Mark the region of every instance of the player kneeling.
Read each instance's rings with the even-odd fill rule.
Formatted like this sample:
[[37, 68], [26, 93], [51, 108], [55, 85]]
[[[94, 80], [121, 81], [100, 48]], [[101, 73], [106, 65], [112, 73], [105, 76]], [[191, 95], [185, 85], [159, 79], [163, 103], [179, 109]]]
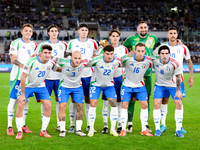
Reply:
[[81, 53], [78, 51], [73, 51], [71, 59], [69, 59], [55, 58], [55, 60], [62, 68], [62, 73], [63, 75], [61, 80], [60, 85], [58, 97], [59, 103], [59, 115], [60, 131], [61, 131], [59, 135], [61, 137], [65, 137], [65, 131], [66, 115], [65, 113], [68, 100], [71, 94], [72, 98], [76, 105], [77, 110], [76, 115], [76, 133], [74, 134], [81, 136], [86, 136], [86, 134], [81, 131], [83, 116], [83, 106], [84, 96], [83, 89], [80, 83], [81, 81], [81, 76], [82, 72], [86, 66], [89, 61], [88, 59], [81, 60]]
[[128, 114], [127, 113], [128, 103], [130, 99], [132, 94], [135, 93], [137, 100], [139, 100], [141, 105], [141, 111], [140, 116], [142, 127], [141, 135], [152, 136], [154, 136], [153, 135], [149, 133], [149, 131], [147, 127], [148, 123], [148, 114], [147, 91], [144, 82], [144, 75], [147, 69], [152, 67], [152, 63], [153, 63], [151, 58], [144, 55], [146, 51], [145, 49], [145, 45], [141, 43], [137, 43], [135, 47], [135, 53], [132, 57], [128, 57], [130, 56], [126, 55], [121, 58], [122, 60], [122, 64], [125, 65], [125, 70], [123, 78], [123, 81], [121, 89], [121, 98], [122, 104], [121, 115], [121, 119], [122, 129], [120, 135], [121, 136], [126, 136], [126, 130], [125, 132]]
[[[52, 47], [48, 45], [44, 45], [41, 50], [40, 55], [36, 57], [30, 58], [26, 64], [23, 69], [23, 73], [21, 79], [21, 90], [18, 91], [17, 109], [16, 114], [16, 123], [18, 131], [18, 133], [16, 137], [16, 139], [21, 139], [23, 135], [22, 131], [23, 121], [23, 111], [27, 98], [34, 94], [35, 93], [36, 98], [41, 101], [44, 107], [45, 108], [44, 113], [42, 120], [42, 128], [40, 134], [40, 136], [49, 137], [51, 137], [47, 132], [46, 130], [50, 120], [51, 110], [51, 103], [49, 94], [45, 86], [44, 80], [46, 79], [50, 72], [52, 70], [61, 72], [61, 68], [60, 67], [56, 67], [55, 62], [49, 59], [51, 58]], [[25, 86], [26, 77], [28, 82]]]
[[[182, 106], [182, 100], [183, 96], [180, 91], [181, 77], [181, 68], [179, 64], [175, 59], [171, 58], [170, 57], [170, 51], [169, 47], [164, 45], [165, 46], [161, 46], [158, 50], [158, 53], [160, 57], [160, 59], [153, 60], [156, 77], [156, 81], [154, 91], [154, 108], [153, 115], [156, 129], [155, 136], [161, 136], [160, 125], [160, 121], [161, 115], [160, 106], [163, 98], [167, 98], [171, 95], [175, 104], [176, 110], [175, 110], [176, 130], [175, 134], [179, 137], [184, 137], [184, 136], [181, 131], [183, 117]], [[176, 82], [177, 83], [173, 82], [173, 78], [174, 74], [176, 77]]]

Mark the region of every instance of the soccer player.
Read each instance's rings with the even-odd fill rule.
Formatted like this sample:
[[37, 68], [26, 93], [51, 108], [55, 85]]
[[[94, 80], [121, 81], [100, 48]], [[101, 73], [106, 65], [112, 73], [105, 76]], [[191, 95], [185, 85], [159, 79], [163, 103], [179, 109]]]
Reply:
[[68, 100], [70, 95], [72, 96], [74, 102], [75, 102], [77, 110], [76, 115], [76, 135], [82, 136], [86, 136], [86, 134], [81, 131], [83, 116], [83, 105], [84, 97], [83, 88], [80, 83], [81, 83], [81, 74], [82, 72], [85, 68], [89, 61], [90, 60], [84, 59], [86, 60], [81, 60], [81, 55], [80, 51], [73, 51], [71, 59], [64, 59], [60, 58], [55, 61], [62, 67], [62, 73], [63, 75], [60, 83], [59, 92], [58, 99], [59, 97], [59, 115], [60, 127], [61, 131], [59, 136], [61, 137], [65, 137], [65, 131], [66, 115], [65, 113]]
[[142, 128], [141, 135], [149, 136], [153, 136], [154, 135], [150, 134], [148, 128], [147, 129], [148, 123], [148, 106], [147, 99], [148, 97], [147, 92], [144, 81], [144, 75], [148, 68], [151, 68], [152, 64], [153, 63], [151, 58], [145, 55], [146, 50], [145, 49], [145, 45], [142, 43], [138, 43], [135, 47], [135, 53], [132, 58], [127, 55], [123, 56], [122, 59], [122, 64], [125, 65], [125, 70], [123, 78], [123, 81], [121, 89], [121, 98], [122, 104], [121, 115], [121, 119], [122, 129], [120, 135], [121, 136], [126, 136], [126, 129], [125, 131], [127, 120], [127, 113], [128, 103], [130, 99], [132, 94], [134, 93], [136, 97], [140, 102], [141, 106], [141, 111], [140, 116]]
[[[183, 45], [178, 45], [177, 40], [178, 35], [177, 30], [175, 27], [170, 27], [168, 30], [167, 36], [169, 40], [168, 42], [161, 44], [163, 45], [167, 45], [170, 49], [170, 57], [173, 58], [178, 61], [178, 62], [181, 67], [181, 85], [180, 90], [183, 95], [183, 97], [186, 97], [184, 85], [183, 74], [183, 68], [182, 70], [183, 63], [183, 59], [185, 59], [187, 63], [189, 69], [190, 75], [190, 77], [188, 81], [188, 85], [190, 83], [189, 87], [191, 87], [193, 84], [193, 64], [190, 58], [190, 54], [188, 49], [187, 46]], [[160, 129], [162, 133], [163, 132], [167, 130], [166, 123], [166, 118], [168, 107], [167, 109], [168, 100], [170, 100], [166, 97], [164, 97], [164, 98], [161, 105], [161, 125]], [[183, 127], [181, 127], [181, 131], [184, 135], [186, 132]], [[157, 48], [154, 52], [157, 57], [158, 55], [158, 49], [160, 48]], [[175, 76], [174, 75], [173, 80], [175, 83], [176, 81]], [[183, 105], [181, 110], [182, 112], [183, 110]]]
[[112, 45], [108, 45], [106, 46], [105, 46], [103, 50], [104, 50], [103, 56], [99, 56], [94, 58], [93, 59], [88, 65], [90, 66], [90, 65], [95, 67], [95, 70], [92, 75], [90, 90], [90, 104], [89, 113], [88, 118], [89, 116], [90, 129], [88, 135], [91, 138], [94, 134], [94, 124], [96, 116], [96, 107], [99, 96], [102, 90], [104, 92], [105, 96], [109, 102], [111, 106], [111, 113], [110, 117], [111, 123], [111, 127], [110, 134], [114, 136], [118, 136], [117, 131], [116, 133], [115, 128], [117, 117], [117, 107], [116, 100], [117, 102], [117, 97], [114, 86], [113, 76], [116, 70], [121, 64], [120, 60], [116, 57], [114, 57], [114, 48]]
[[[13, 129], [12, 126], [12, 122], [14, 114], [17, 96], [18, 86], [19, 88], [22, 71], [22, 69], [29, 58], [33, 53], [34, 55], [34, 50], [36, 49], [37, 45], [35, 42], [31, 41], [30, 40], [31, 37], [33, 33], [33, 26], [30, 24], [24, 24], [22, 27], [22, 32], [21, 30], [22, 37], [13, 41], [10, 46], [10, 50], [9, 53], [11, 58], [11, 62], [13, 65], [13, 67], [10, 76], [10, 91], [9, 98], [10, 96], [10, 101], [8, 105], [7, 112], [8, 110], [8, 124], [7, 135], [14, 135]], [[27, 133], [31, 133], [33, 132], [29, 130], [25, 124], [25, 120], [27, 116], [28, 110], [28, 105], [29, 99], [27, 99], [24, 109], [23, 114], [23, 132]]]
[[[89, 28], [88, 25], [83, 23], [84, 24], [80, 24], [78, 29], [79, 37], [79, 38], [69, 41], [67, 51], [68, 53], [72, 53], [74, 51], [80, 51], [82, 56], [82, 59], [87, 59], [92, 57], [94, 53], [95, 54], [98, 53], [98, 46], [95, 40], [87, 38], [89, 32]], [[89, 131], [90, 126], [89, 128], [88, 111], [90, 106], [89, 93], [89, 88], [92, 72], [91, 68], [85, 68], [82, 73], [82, 77], [81, 79], [84, 92], [85, 102], [85, 111], [87, 122], [87, 126], [86, 130]], [[74, 121], [75, 123], [76, 106], [74, 102], [72, 101], [70, 104], [70, 130], [67, 132], [72, 133], [75, 131]]]
[[[153, 60], [154, 67], [156, 76], [156, 81], [154, 91], [154, 108], [153, 115], [156, 129], [155, 136], [161, 136], [160, 126], [160, 122], [161, 114], [160, 107], [162, 100], [164, 97], [169, 98], [170, 94], [173, 99], [176, 108], [175, 112], [176, 130], [175, 134], [179, 137], [184, 137], [181, 131], [183, 117], [182, 104], [182, 100], [183, 96], [181, 92], [180, 93], [181, 77], [181, 67], [176, 59], [170, 58], [170, 49], [168, 46], [164, 45], [158, 49], [158, 53], [160, 57], [160, 59]], [[173, 79], [173, 78], [174, 74], [176, 77], [176, 84]]]
[[[61, 41], [58, 40], [59, 29], [56, 25], [52, 24], [47, 28], [47, 32], [49, 37], [49, 40], [47, 41], [45, 41], [39, 44], [38, 48], [36, 49], [35, 53], [38, 54], [40, 53], [43, 45], [47, 44], [51, 46], [53, 48], [52, 52], [52, 56], [58, 57], [60, 58], [64, 58], [64, 53], [65, 53], [67, 49], [67, 45], [65, 42]], [[49, 75], [45, 80], [45, 84], [47, 89], [49, 93], [50, 96], [52, 92], [52, 89], [54, 92], [56, 104], [56, 108], [57, 122], [57, 126], [56, 130], [60, 131], [59, 119], [58, 116], [59, 111], [58, 94], [58, 90], [60, 79], [62, 75], [61, 73], [57, 72], [51, 71]], [[44, 107], [42, 104], [41, 106], [41, 116], [43, 116], [44, 111]]]
[[[115, 72], [113, 77], [114, 81], [114, 84], [115, 90], [117, 94], [117, 107], [118, 111], [117, 124], [117, 132], [121, 133], [121, 117], [120, 119], [121, 111], [121, 101], [120, 90], [122, 82], [122, 76], [124, 69], [122, 68], [117, 68], [116, 72]], [[122, 59], [120, 58], [126, 54], [127, 54], [127, 48], [122, 45], [119, 44], [120, 36], [120, 31], [116, 29], [111, 29], [109, 33], [109, 37], [111, 41], [111, 44], [114, 48], [114, 56], [120, 59]], [[102, 115], [103, 116], [104, 128], [103, 127], [102, 133], [107, 134], [108, 132], [108, 125], [109, 107], [109, 103], [104, 94], [103, 93], [102, 99], [104, 100], [103, 104]], [[101, 53], [100, 51], [100, 54], [103, 53], [103, 48]]]
[[[62, 71], [62, 68], [56, 66], [54, 61], [50, 60], [51, 56], [52, 47], [49, 45], [43, 45], [39, 56], [33, 57], [29, 59], [23, 69], [23, 72], [21, 78], [21, 89], [19, 89], [18, 94], [16, 117], [16, 123], [18, 131], [18, 133], [16, 137], [16, 139], [21, 139], [23, 135], [22, 131], [23, 113], [24, 106], [28, 97], [33, 95], [33, 93], [34, 93], [37, 99], [41, 101], [44, 107], [44, 112], [42, 120], [42, 128], [40, 134], [40, 136], [49, 137], [51, 137], [47, 132], [46, 130], [50, 120], [51, 110], [51, 105], [50, 96], [45, 86], [44, 80], [46, 79], [49, 74], [51, 70], [58, 71]], [[26, 79], [27, 77], [27, 82], [25, 86]]]
[[[161, 44], [158, 40], [156, 36], [151, 34], [148, 34], [148, 26], [146, 22], [142, 21], [141, 20], [138, 24], [137, 30], [139, 34], [133, 35], [127, 38], [123, 44], [126, 47], [132, 50], [133, 52], [135, 49], [135, 47], [137, 43], [141, 43], [145, 44], [145, 47], [146, 51], [145, 55], [150, 56], [151, 56], [153, 52], [153, 48]], [[151, 93], [152, 83], [152, 70], [150, 67], [145, 74], [144, 76], [144, 80], [147, 91], [148, 97], [148, 114], [150, 114], [150, 101], [149, 103]], [[136, 100], [134, 96], [130, 102], [129, 101], [128, 112], [128, 125], [127, 132], [132, 132], [132, 121], [134, 113], [134, 108]], [[147, 127], [149, 128], [148, 125]]]

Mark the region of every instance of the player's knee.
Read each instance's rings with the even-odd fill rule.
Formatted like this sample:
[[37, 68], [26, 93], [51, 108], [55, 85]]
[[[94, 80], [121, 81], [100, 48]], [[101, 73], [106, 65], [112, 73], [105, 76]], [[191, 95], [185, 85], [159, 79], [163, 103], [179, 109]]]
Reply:
[[44, 106], [45, 110], [49, 111], [50, 109], [51, 111], [51, 103], [46, 103]]
[[24, 103], [21, 103], [17, 105], [17, 109], [20, 111], [23, 111], [24, 109]]

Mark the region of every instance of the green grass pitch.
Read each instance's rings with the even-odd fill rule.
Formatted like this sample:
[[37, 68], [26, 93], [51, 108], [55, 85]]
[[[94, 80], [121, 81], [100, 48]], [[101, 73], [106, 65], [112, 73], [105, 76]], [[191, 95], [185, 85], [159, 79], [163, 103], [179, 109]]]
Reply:
[[[59, 137], [59, 133], [56, 129], [56, 120], [55, 103], [54, 96], [51, 96], [52, 100], [52, 113], [50, 122], [48, 128], [48, 133], [53, 137], [49, 138], [40, 137], [39, 134], [41, 127], [40, 104], [36, 103], [35, 98], [30, 99], [28, 115], [26, 120], [26, 124], [33, 133], [29, 134], [23, 133], [23, 140], [16, 140], [15, 138], [17, 131], [14, 117], [13, 121], [13, 125], [15, 136], [9, 136], [6, 134], [7, 124], [7, 106], [9, 102], [9, 86], [10, 82], [9, 79], [10, 73], [0, 73], [0, 142], [0, 149], [4, 150], [17, 149], [40, 150], [40, 149], [44, 150], [77, 149], [89, 150], [98, 149], [122, 149], [126, 150], [133, 149], [199, 149], [200, 147], [200, 95], [200, 74], [196, 73], [194, 75], [194, 84], [190, 89], [187, 83], [190, 74], [186, 73], [184, 74], [186, 93], [187, 97], [183, 101], [184, 109], [184, 113], [183, 126], [187, 133], [184, 138], [179, 138], [175, 136], [175, 122], [174, 117], [175, 107], [171, 98], [168, 106], [167, 125], [167, 131], [162, 134], [161, 137], [146, 137], [140, 135], [141, 129], [140, 116], [140, 105], [137, 101], [133, 122], [133, 132], [128, 134], [124, 137], [114, 137], [109, 134], [105, 135], [102, 134], [101, 131], [103, 127], [102, 110], [102, 100], [99, 100], [97, 107], [97, 114], [95, 124], [95, 128], [98, 132], [92, 137], [80, 137], [73, 134], [67, 133], [65, 138]], [[151, 96], [151, 113], [149, 121], [149, 125], [154, 135], [155, 129], [153, 118], [153, 100]], [[66, 128], [68, 131], [70, 126], [69, 119], [69, 103], [66, 112], [67, 115]], [[86, 120], [84, 116], [82, 131], [86, 133]], [[153, 76], [153, 82], [155, 79], [155, 73]]]

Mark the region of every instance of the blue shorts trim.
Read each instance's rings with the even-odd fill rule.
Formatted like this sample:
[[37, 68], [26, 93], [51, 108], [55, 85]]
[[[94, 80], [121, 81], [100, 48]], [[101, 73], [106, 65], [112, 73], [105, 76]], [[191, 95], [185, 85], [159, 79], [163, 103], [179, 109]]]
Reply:
[[[47, 89], [45, 88], [47, 87], [39, 87], [33, 88], [25, 87], [25, 95], [26, 101], [28, 97], [32, 97], [34, 92], [35, 95], [37, 100], [50, 100], [50, 96]], [[21, 88], [19, 88], [17, 96], [18, 98], [21, 94]]]
[[184, 83], [182, 82], [181, 81], [180, 90], [183, 95], [183, 97], [186, 97], [185, 88], [184, 87]]
[[95, 99], [95, 100], [98, 99], [101, 92], [102, 91], [103, 91], [106, 97], [106, 98], [110, 98], [117, 99], [117, 97], [114, 86], [104, 87], [100, 87], [92, 85], [91, 84], [90, 91], [90, 97], [89, 95], [90, 100]]
[[142, 101], [147, 101], [148, 97], [146, 88], [145, 86], [141, 87], [135, 88], [128, 87], [123, 85], [121, 89], [121, 101], [124, 102], [129, 102], [130, 99], [132, 94], [135, 93], [136, 99]]
[[174, 98], [176, 91], [176, 87], [167, 87], [156, 85], [155, 85], [154, 89], [154, 93], [153, 91], [154, 95], [153, 98], [156, 99], [169, 98], [171, 94], [172, 99], [175, 100], [180, 100], [176, 97], [177, 98]]
[[[114, 85], [117, 96], [117, 101], [120, 102], [121, 102], [121, 95], [120, 94], [122, 82], [122, 76], [120, 76], [116, 78], [113, 78], [114, 82]], [[103, 100], [107, 100], [103, 92], [102, 94], [102, 98]]]
[[72, 96], [74, 102], [77, 103], [83, 103], [84, 101], [84, 97], [83, 90], [82, 86], [81, 86], [77, 88], [66, 88], [62, 86], [59, 88], [59, 92], [58, 97], [59, 103], [67, 103], [70, 95]]
[[52, 89], [54, 91], [54, 95], [57, 96], [58, 96], [58, 91], [60, 80], [51, 80], [45, 79], [45, 84], [47, 89], [49, 93], [50, 96], [52, 92]]
[[89, 96], [89, 91], [90, 85], [91, 77], [86, 77], [88, 78], [81, 78], [82, 85], [84, 93], [84, 96]]

